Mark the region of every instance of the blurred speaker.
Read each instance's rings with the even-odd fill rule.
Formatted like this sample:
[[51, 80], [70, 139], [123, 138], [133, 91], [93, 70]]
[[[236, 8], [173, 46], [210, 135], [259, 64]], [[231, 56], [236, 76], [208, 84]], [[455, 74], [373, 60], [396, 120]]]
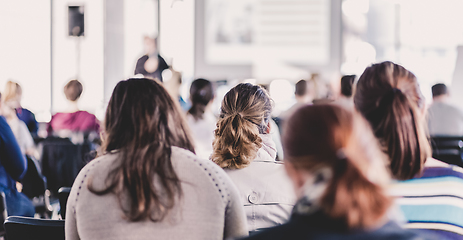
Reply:
[[68, 11], [69, 21], [68, 19], [69, 25], [69, 36], [84, 36], [84, 6], [68, 6]]

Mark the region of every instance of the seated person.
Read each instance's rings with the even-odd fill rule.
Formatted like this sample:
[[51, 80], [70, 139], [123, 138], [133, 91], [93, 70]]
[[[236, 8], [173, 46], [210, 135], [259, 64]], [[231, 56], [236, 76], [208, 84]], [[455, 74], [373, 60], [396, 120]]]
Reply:
[[35, 213], [35, 209], [28, 197], [18, 191], [16, 187], [16, 182], [21, 180], [27, 172], [27, 162], [25, 157], [16, 141], [15, 137], [4, 117], [0, 116], [0, 191], [4, 192], [6, 197], [7, 210], [8, 216], [20, 216], [33, 217]]
[[369, 66], [359, 78], [354, 99], [354, 106], [369, 122], [382, 149], [387, 155], [387, 163], [395, 181], [389, 189], [390, 194], [394, 196], [408, 223], [404, 226], [424, 232], [438, 234], [440, 238], [463, 239], [463, 201], [461, 191], [463, 187], [463, 169], [457, 166], [449, 165], [435, 159], [431, 158], [431, 147], [426, 134], [426, 120], [424, 116], [425, 100], [420, 90], [418, 81], [415, 75], [400, 65], [390, 62], [383, 62]]
[[196, 153], [200, 158], [208, 159], [212, 153], [212, 144], [214, 137], [214, 132], [217, 120], [210, 109], [214, 98], [214, 93], [212, 84], [210, 81], [203, 79], [197, 79], [192, 82], [190, 89], [190, 98], [192, 106], [187, 113], [187, 121], [192, 132], [192, 136], [195, 141], [195, 147]]
[[340, 90], [340, 94], [339, 98], [335, 101], [335, 103], [340, 105], [349, 109], [353, 109], [353, 97], [352, 99], [353, 91], [354, 87], [355, 75], [346, 75], [341, 78]]
[[22, 89], [20, 85], [16, 82], [8, 81], [6, 84], [3, 94], [3, 101], [8, 103], [15, 111], [18, 118], [25, 123], [30, 133], [33, 137], [37, 137], [38, 127], [38, 123], [35, 118], [35, 115], [30, 111], [28, 109], [22, 108], [21, 104], [22, 94]]
[[67, 205], [65, 229], [66, 240], [85, 239], [180, 239], [199, 240], [210, 239], [217, 240], [247, 236], [247, 231], [245, 214], [240, 202], [238, 191], [224, 171], [210, 161], [201, 159], [194, 154], [193, 144], [182, 113], [159, 81], [147, 79], [130, 79], [118, 83], [113, 92], [106, 111], [102, 150], [103, 155], [89, 163], [81, 170], [72, 187]]
[[221, 110], [215, 133], [211, 158], [215, 163], [224, 169], [240, 191], [240, 198], [246, 212], [248, 228], [250, 232], [283, 224], [289, 219], [291, 211], [296, 201], [296, 197], [292, 189], [290, 180], [284, 170], [283, 162], [276, 161], [276, 148], [270, 133], [270, 116], [272, 109], [271, 99], [265, 90], [256, 85], [246, 83], [235, 86], [227, 93], [222, 101]]
[[429, 134], [432, 136], [463, 136], [463, 111], [458, 108], [450, 103], [450, 94], [445, 84], [440, 83], [433, 86], [432, 87], [433, 102], [428, 109], [428, 122]]
[[402, 229], [395, 223], [387, 219], [387, 212], [393, 200], [385, 193], [389, 177], [383, 162], [382, 154], [370, 129], [362, 118], [339, 106], [322, 104], [317, 105], [301, 107], [289, 118], [284, 130], [283, 139], [283, 145], [285, 153], [285, 168], [292, 181], [294, 189], [299, 199], [294, 208], [290, 221], [284, 225], [263, 231], [246, 239], [278, 240], [335, 239], [413, 239], [417, 240], [423, 239], [412, 233]]
[[78, 132], [99, 132], [99, 122], [97, 118], [92, 114], [85, 111], [79, 110], [78, 105], [78, 100], [82, 94], [83, 88], [82, 84], [77, 80], [72, 80], [66, 84], [64, 88], [64, 93], [68, 101], [68, 107], [65, 112], [56, 113], [48, 124], [48, 133], [62, 137], [67, 137], [73, 133]]
[[309, 83], [305, 80], [301, 80], [296, 83], [295, 88], [295, 95], [296, 103], [291, 107], [285, 111], [280, 114], [279, 117], [280, 121], [284, 122], [285, 118], [286, 119], [300, 107], [304, 106], [308, 104], [312, 104], [313, 98], [310, 87]]

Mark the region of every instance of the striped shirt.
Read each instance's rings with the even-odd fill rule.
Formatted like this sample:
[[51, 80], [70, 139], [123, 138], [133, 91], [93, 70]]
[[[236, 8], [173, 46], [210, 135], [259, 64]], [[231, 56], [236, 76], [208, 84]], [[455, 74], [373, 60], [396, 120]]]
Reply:
[[424, 169], [422, 176], [410, 180], [402, 181], [398, 181], [392, 184], [390, 191], [392, 196], [397, 197], [396, 202], [400, 207], [407, 221], [406, 228], [435, 233], [446, 238], [455, 239], [463, 239], [463, 169], [459, 167], [450, 165], [447, 167], [428, 167]]

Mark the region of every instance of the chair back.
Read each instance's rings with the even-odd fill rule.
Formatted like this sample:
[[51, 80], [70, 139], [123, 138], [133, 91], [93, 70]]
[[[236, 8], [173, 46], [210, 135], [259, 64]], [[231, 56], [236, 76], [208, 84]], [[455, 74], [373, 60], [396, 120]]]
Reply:
[[447, 163], [456, 165], [463, 166], [463, 137], [437, 136], [433, 136], [431, 139], [433, 154], [432, 153], [433, 158], [440, 160]]
[[[8, 215], [7, 216], [7, 211], [6, 198], [4, 192], [1, 192], [0, 190], [0, 219], [1, 223], [3, 223], [6, 219]], [[0, 236], [4, 236], [5, 234], [4, 224], [0, 224]]]
[[42, 152], [41, 158], [43, 175], [47, 178], [47, 182], [48, 188], [51, 192], [52, 196], [56, 196], [60, 187], [71, 187], [80, 170], [81, 170], [86, 163], [85, 158], [92, 150], [93, 145], [89, 141], [82, 144], [74, 144], [67, 138], [49, 137], [41, 142]]
[[21, 182], [23, 186], [22, 191], [25, 195], [31, 199], [37, 197], [44, 195], [47, 188], [47, 182], [46, 177], [43, 176], [40, 165], [36, 159], [30, 156], [26, 155], [28, 166], [26, 173]]
[[66, 214], [66, 210], [67, 202], [71, 189], [70, 187], [62, 187], [58, 190], [58, 194], [60, 206], [60, 214], [63, 220], [64, 219], [65, 219]]
[[9, 240], [65, 240], [65, 232], [64, 228], [65, 224], [64, 220], [59, 220], [41, 219], [25, 217], [14, 216], [10, 216], [5, 221], [4, 225], [6, 232], [6, 238]]

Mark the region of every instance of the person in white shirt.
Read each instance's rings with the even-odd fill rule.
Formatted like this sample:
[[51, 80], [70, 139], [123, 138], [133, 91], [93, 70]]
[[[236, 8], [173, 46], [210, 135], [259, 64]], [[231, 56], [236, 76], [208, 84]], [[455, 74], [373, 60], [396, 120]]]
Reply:
[[428, 110], [428, 122], [429, 134], [432, 136], [463, 136], [463, 111], [458, 108], [450, 103], [450, 95], [446, 85], [441, 83], [433, 85], [432, 88], [433, 102], [430, 106]]
[[195, 144], [195, 151], [198, 156], [208, 160], [212, 152], [212, 144], [217, 120], [211, 110], [211, 104], [214, 98], [214, 92], [212, 82], [202, 78], [194, 80], [190, 88], [190, 98], [192, 105], [187, 114], [187, 121], [190, 127]]

